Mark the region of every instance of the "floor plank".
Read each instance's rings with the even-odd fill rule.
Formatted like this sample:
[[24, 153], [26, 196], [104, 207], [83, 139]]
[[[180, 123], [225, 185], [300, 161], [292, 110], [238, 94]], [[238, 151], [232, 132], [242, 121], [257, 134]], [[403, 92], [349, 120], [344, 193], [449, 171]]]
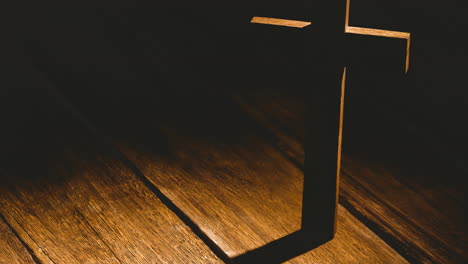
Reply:
[[24, 246], [14, 234], [5, 222], [2, 219], [0, 222], [0, 248], [3, 250], [0, 250], [0, 264], [29, 264], [36, 263], [32, 257]]
[[3, 42], [1, 50], [3, 57], [7, 59], [3, 69], [6, 77], [1, 79], [2, 93], [2, 117], [8, 125], [1, 130], [2, 146], [0, 168], [2, 183], [0, 187], [0, 212], [6, 220], [42, 263], [223, 263], [184, 223], [155, 196], [125, 164], [109, 151], [73, 117], [51, 96], [47, 81], [17, 51], [15, 45], [6, 46]]

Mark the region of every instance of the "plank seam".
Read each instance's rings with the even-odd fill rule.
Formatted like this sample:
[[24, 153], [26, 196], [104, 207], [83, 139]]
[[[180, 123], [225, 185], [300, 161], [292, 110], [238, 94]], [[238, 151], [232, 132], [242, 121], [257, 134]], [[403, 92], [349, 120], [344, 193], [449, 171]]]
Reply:
[[11, 225], [6, 219], [2, 213], [0, 211], [0, 220], [4, 222], [18, 240], [30, 255], [33, 260], [36, 264], [43, 264], [43, 263], [34, 252], [30, 246], [20, 237], [18, 233]]
[[[345, 208], [374, 232], [411, 263], [425, 263], [414, 258], [413, 255], [418, 255], [423, 256], [433, 262], [437, 262], [432, 256], [416, 246], [405, 246], [404, 243], [400, 242], [393, 236], [384, 230], [384, 227], [393, 230], [391, 226], [386, 225], [382, 226], [368, 218], [352, 205], [346, 197], [340, 196], [341, 203]], [[366, 191], [367, 195], [373, 198], [378, 202], [382, 204], [400, 219], [417, 230], [420, 234], [424, 234], [427, 238], [427, 240], [431, 241], [437, 244], [437, 248], [449, 253], [448, 255], [460, 257], [458, 253], [455, 252], [448, 247], [443, 242], [424, 231], [420, 226], [407, 217], [402, 214], [397, 210], [360, 183], [355, 180], [354, 177], [345, 171], [341, 172], [356, 185]], [[414, 252], [411, 255], [409, 251]]]
[[201, 239], [204, 244], [219, 258], [224, 262], [228, 264], [234, 263], [222, 249], [203, 232], [199, 226], [186, 214], [165, 195], [163, 193], [158, 187], [151, 183], [151, 182], [127, 157], [112, 145], [110, 146], [115, 154], [137, 177], [157, 198], [183, 222], [197, 237]]

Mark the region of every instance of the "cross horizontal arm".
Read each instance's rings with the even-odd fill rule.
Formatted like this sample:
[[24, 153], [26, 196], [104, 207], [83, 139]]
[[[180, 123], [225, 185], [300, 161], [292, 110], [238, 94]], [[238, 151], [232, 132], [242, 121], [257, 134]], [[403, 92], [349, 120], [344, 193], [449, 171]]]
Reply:
[[408, 40], [410, 37], [410, 33], [406, 32], [393, 31], [387, 30], [376, 29], [368, 28], [357, 27], [351, 26], [347, 26], [345, 29], [345, 33], [350, 33], [354, 34], [367, 35], [383, 37], [406, 39]]
[[303, 28], [307, 26], [311, 25], [311, 22], [292, 20], [283, 19], [264, 17], [260, 17], [254, 16], [250, 22], [253, 23], [264, 24], [282, 26], [299, 28]]
[[407, 32], [403, 32], [386, 30], [367, 28], [350, 26], [346, 25], [345, 26], [345, 33], [364, 35], [383, 37], [395, 38], [404, 39], [406, 40], [406, 51], [405, 68], [405, 72], [408, 72], [410, 60], [410, 40], [411, 34]]

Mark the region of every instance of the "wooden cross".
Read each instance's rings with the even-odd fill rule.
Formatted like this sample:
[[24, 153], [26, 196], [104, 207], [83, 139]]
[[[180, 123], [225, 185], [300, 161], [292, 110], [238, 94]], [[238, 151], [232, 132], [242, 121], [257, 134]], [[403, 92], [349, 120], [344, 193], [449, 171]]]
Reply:
[[[280, 263], [296, 255], [309, 250], [332, 239], [336, 231], [336, 214], [338, 199], [339, 180], [341, 156], [344, 101], [346, 77], [346, 68], [344, 64], [344, 33], [403, 39], [406, 40], [405, 73], [408, 72], [410, 60], [410, 33], [350, 26], [349, 22], [350, 14], [350, 0], [322, 0], [313, 4], [316, 9], [313, 22], [255, 16], [251, 19], [251, 23], [290, 27], [302, 29], [307, 28], [315, 34], [318, 45], [314, 54], [317, 61], [321, 63], [320, 72], [314, 82], [318, 86], [308, 91], [309, 98], [319, 98], [318, 103], [309, 105], [306, 123], [305, 162], [302, 219], [302, 226], [300, 230], [288, 236], [239, 257], [238, 261], [270, 263]], [[312, 124], [309, 129], [306, 124]]]

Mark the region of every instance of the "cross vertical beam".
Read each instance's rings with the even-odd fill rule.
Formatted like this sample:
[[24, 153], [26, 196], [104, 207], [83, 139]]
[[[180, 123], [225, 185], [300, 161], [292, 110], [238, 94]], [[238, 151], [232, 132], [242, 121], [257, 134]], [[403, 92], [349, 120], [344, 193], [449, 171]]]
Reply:
[[311, 78], [308, 83], [315, 86], [308, 88], [306, 93], [307, 110], [306, 115], [304, 183], [302, 218], [302, 230], [305, 236], [312, 240], [318, 240], [323, 243], [333, 238], [336, 230], [336, 213], [338, 200], [339, 166], [342, 107], [341, 105], [344, 88], [343, 83], [344, 49], [343, 49], [346, 6], [345, 1], [320, 1], [321, 3], [314, 6], [313, 15], [314, 20], [313, 29], [315, 34], [311, 34], [306, 40], [314, 43], [314, 50], [306, 50], [306, 57], [320, 63], [320, 65], [310, 68], [317, 72], [310, 74]]

